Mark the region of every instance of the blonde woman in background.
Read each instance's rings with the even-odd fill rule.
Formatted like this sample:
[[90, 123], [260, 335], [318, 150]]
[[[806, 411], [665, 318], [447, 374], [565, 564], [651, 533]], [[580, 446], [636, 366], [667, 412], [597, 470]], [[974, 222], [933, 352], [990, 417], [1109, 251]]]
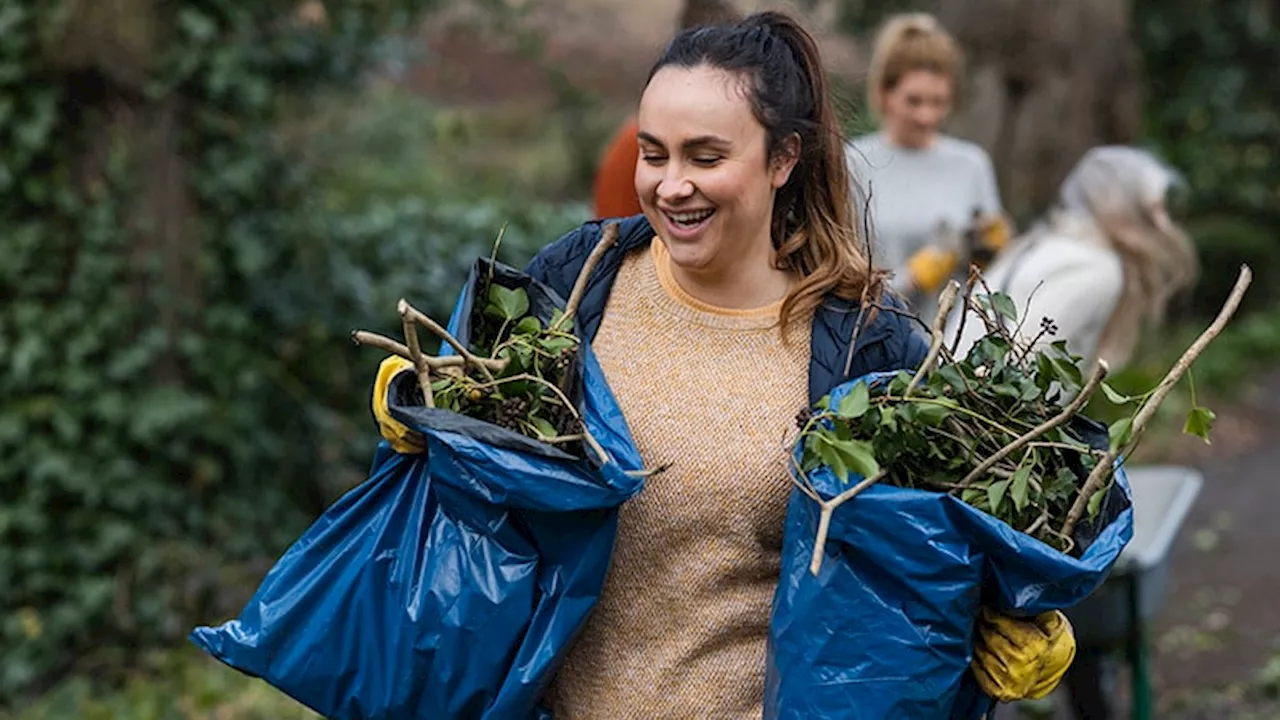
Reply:
[[[1009, 294], [1024, 315], [1023, 333], [1039, 333], [1041, 323], [1051, 323], [1056, 333], [1041, 342], [1066, 339], [1070, 350], [1091, 364], [1096, 357], [1106, 361], [1113, 372], [1129, 362], [1144, 327], [1159, 324], [1172, 295], [1192, 285], [1199, 270], [1194, 248], [1187, 234], [1170, 218], [1165, 198], [1177, 182], [1177, 174], [1146, 151], [1122, 146], [1103, 146], [1088, 151], [1061, 186], [1057, 204], [1044, 221], [997, 259], [984, 275], [990, 288]], [[959, 346], [963, 353], [983, 331], [967, 323]]]
[[[846, 155], [854, 181], [856, 206], [862, 209], [869, 193], [869, 212], [876, 264], [894, 271], [894, 286], [926, 321], [932, 318], [936, 292], [957, 268], [959, 258], [964, 254], [959, 239], [985, 218], [1001, 218], [1002, 207], [994, 169], [988, 154], [978, 145], [943, 134], [940, 129], [951, 112], [962, 74], [963, 58], [959, 46], [933, 16], [922, 12], [892, 16], [877, 35], [867, 83], [868, 108], [880, 121], [879, 131], [856, 138], [847, 145]], [[983, 233], [989, 238], [1002, 238], [1004, 232]]]

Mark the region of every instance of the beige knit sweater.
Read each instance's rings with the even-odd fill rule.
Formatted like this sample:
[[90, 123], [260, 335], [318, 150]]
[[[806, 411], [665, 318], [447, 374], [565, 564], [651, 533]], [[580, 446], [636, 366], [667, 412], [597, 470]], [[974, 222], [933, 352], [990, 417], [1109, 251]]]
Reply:
[[672, 276], [664, 245], [656, 238], [647, 251], [634, 253], [622, 265], [593, 348], [625, 414], [646, 466], [672, 465], [666, 473], [651, 478], [642, 493], [623, 506], [612, 564], [600, 601], [547, 694], [556, 720], [686, 719], [744, 720], [761, 717], [766, 641], [771, 604], [780, 568], [780, 549], [789, 486], [784, 443], [794, 436], [794, 416], [807, 402], [810, 318], [799, 319], [784, 346], [777, 326], [780, 303], [743, 312], [706, 306], [682, 291]]

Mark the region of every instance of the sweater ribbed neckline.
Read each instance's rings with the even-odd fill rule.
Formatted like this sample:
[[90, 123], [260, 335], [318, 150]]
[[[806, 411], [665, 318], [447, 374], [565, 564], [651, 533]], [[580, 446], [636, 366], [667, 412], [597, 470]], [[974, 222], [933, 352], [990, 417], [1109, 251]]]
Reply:
[[645, 293], [657, 308], [679, 320], [711, 328], [738, 330], [765, 329], [777, 326], [783, 301], [777, 301], [761, 307], [744, 309], [722, 308], [699, 300], [680, 287], [672, 271], [670, 257], [662, 240], [656, 235], [650, 243], [647, 262], [643, 265], [642, 284]]

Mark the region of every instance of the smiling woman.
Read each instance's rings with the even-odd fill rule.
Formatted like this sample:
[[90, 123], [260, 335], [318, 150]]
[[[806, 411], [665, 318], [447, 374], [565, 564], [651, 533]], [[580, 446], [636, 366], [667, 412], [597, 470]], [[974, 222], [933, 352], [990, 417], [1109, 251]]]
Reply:
[[[786, 453], [796, 416], [839, 383], [870, 372], [915, 368], [927, 352], [860, 255], [843, 144], [813, 37], [786, 15], [762, 12], [738, 24], [687, 30], [671, 41], [651, 72], [638, 112], [640, 153], [634, 183], [644, 214], [621, 220], [619, 240], [601, 254], [576, 316], [620, 405], [646, 467], [669, 467], [622, 507], [608, 575], [596, 606], [548, 689], [545, 700], [557, 720], [589, 718], [762, 718], [770, 611], [779, 580], [785, 514], [792, 488]], [[601, 223], [588, 223], [544, 249], [528, 266], [529, 274], [566, 296], [601, 235]]]

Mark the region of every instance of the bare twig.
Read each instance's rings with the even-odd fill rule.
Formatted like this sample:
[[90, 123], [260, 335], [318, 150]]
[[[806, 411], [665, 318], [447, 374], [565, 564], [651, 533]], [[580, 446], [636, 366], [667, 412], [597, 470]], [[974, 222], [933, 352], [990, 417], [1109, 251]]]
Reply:
[[604, 226], [601, 237], [589, 255], [575, 280], [570, 296], [567, 301], [564, 313], [549, 328], [553, 330], [559, 330], [567, 323], [571, 323], [576, 314], [588, 281], [596, 266], [611, 247], [617, 242], [619, 235], [619, 227], [617, 222], [610, 222]]
[[403, 330], [411, 360], [414, 364], [416, 373], [426, 407], [431, 408], [435, 407], [433, 391], [431, 387], [430, 370], [420, 346], [415, 323], [410, 319], [406, 317], [402, 319]]
[[[415, 361], [407, 346], [383, 335], [361, 330], [356, 330], [351, 333], [351, 340], [358, 345], [364, 345], [377, 348], [410, 361]], [[430, 369], [440, 371], [463, 367], [466, 361], [460, 356], [436, 357], [424, 354], [423, 359]]]
[[866, 274], [859, 304], [858, 313], [849, 343], [842, 378], [848, 379], [851, 369], [857, 341], [860, 335], [869, 305], [869, 292], [875, 273], [873, 261], [873, 245], [869, 219], [872, 194], [869, 189], [863, 208], [863, 231], [866, 266]]
[[1041, 441], [1027, 443], [1027, 446], [1033, 448], [1040, 448], [1057, 449], [1071, 451], [1087, 455], [1101, 456], [1105, 454], [1105, 451], [1084, 445], [1074, 445], [1068, 443]]
[[493, 381], [493, 372], [500, 372], [507, 367], [507, 361], [488, 358], [482, 358], [472, 353], [469, 349], [442, 326], [425, 314], [415, 308], [403, 298], [398, 302], [398, 311], [402, 318], [422, 324], [453, 347], [466, 362], [478, 368], [485, 375], [487, 380]]
[[[819, 504], [823, 502], [802, 467], [796, 460], [793, 453], [788, 452], [787, 455], [789, 461], [796, 474], [788, 473], [792, 483], [803, 493], [815, 502]], [[796, 479], [798, 474], [800, 479]]]
[[630, 477], [642, 478], [646, 479], [664, 473], [671, 468], [671, 464], [663, 464], [655, 468], [632, 471], [625, 471], [624, 474]]
[[932, 367], [941, 351], [944, 340], [945, 323], [955, 303], [959, 289], [959, 283], [954, 279], [949, 281], [939, 297], [939, 306], [933, 322], [931, 333], [932, 340], [928, 353], [905, 390], [903, 397], [907, 399], [923, 377], [932, 371]]
[[820, 569], [830, 528], [830, 523], [835, 510], [843, 504], [880, 481], [885, 477], [887, 471], [883, 471], [870, 478], [865, 479], [853, 487], [830, 499], [820, 503], [820, 517], [816, 540], [810, 568], [811, 574], [816, 576]]
[[1028, 535], [1032, 535], [1047, 524], [1049, 520], [1049, 512], [1046, 510], [1023, 532]]
[[1061, 536], [1069, 538], [1085, 513], [1090, 497], [1100, 490], [1111, 472], [1116, 458], [1138, 443], [1145, 428], [1167, 395], [1213, 339], [1220, 334], [1236, 311], [1252, 279], [1252, 274], [1248, 265], [1242, 265], [1236, 284], [1213, 322], [1187, 349], [1143, 404], [1132, 422], [1129, 441], [1122, 447], [1111, 448], [1098, 462], [1091, 472], [1076, 498], [1060, 531]]
[[977, 283], [979, 271], [976, 265], [971, 265], [969, 275], [967, 279], [961, 304], [961, 310], [958, 328], [950, 352], [953, 357], [958, 353], [960, 344], [962, 340], [970, 307], [969, 303], [976, 283]]
[[1104, 360], [1098, 360], [1091, 375], [1083, 388], [1061, 412], [1010, 442], [970, 471], [959, 483], [961, 487], [966, 487], [1003, 459], [1037, 438], [1068, 421], [1083, 407], [1107, 375], [1108, 367]]

